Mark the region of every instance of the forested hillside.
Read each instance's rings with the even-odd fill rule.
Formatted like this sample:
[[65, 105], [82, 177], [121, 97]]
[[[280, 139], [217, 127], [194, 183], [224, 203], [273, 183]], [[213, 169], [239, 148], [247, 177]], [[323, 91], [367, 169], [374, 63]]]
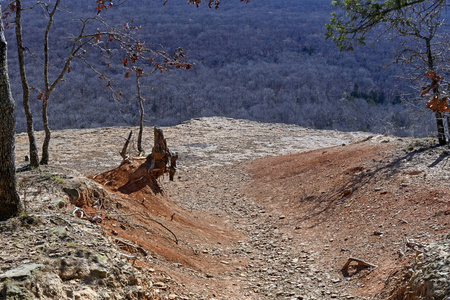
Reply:
[[[236, 1], [224, 1], [218, 10], [186, 5], [186, 1], [171, 0], [164, 6], [163, 1], [134, 0], [101, 13], [106, 22], [118, 25], [133, 21], [133, 26], [142, 26], [139, 38], [158, 49], [162, 47], [170, 52], [179, 47], [183, 48], [188, 60], [194, 67], [189, 70], [176, 70], [152, 74], [143, 85], [147, 125], [173, 125], [194, 117], [211, 116], [224, 116], [270, 122], [293, 123], [320, 129], [357, 130], [404, 135], [428, 135], [436, 131], [432, 113], [405, 105], [400, 101], [411, 93], [408, 84], [397, 78], [404, 71], [400, 66], [382, 67], [390, 63], [395, 44], [383, 40], [374, 47], [364, 47], [350, 53], [340, 53], [332, 42], [324, 40], [324, 25], [328, 20], [331, 9], [330, 0], [253, 0], [246, 5]], [[118, 63], [113, 70], [107, 70], [102, 56], [93, 52], [88, 56], [93, 65], [111, 75], [113, 86], [124, 94], [120, 101], [114, 100], [103, 81], [81, 62], [74, 62], [63, 83], [57, 87], [49, 103], [49, 121], [52, 129], [90, 127], [138, 124], [138, 102], [135, 98], [136, 86], [132, 78], [125, 78], [125, 71]], [[31, 96], [36, 130], [41, 130], [39, 88], [43, 87], [42, 76], [43, 39], [46, 19], [41, 8], [24, 11], [24, 44], [33, 54], [27, 53], [27, 69], [30, 85], [37, 88]], [[80, 23], [75, 20], [95, 13], [95, 2], [90, 0], [63, 1], [66, 8], [57, 14], [51, 33], [51, 69], [56, 73], [58, 66], [63, 63], [70, 43], [67, 32], [72, 31], [75, 35]], [[24, 131], [26, 124], [21, 104], [21, 89], [14, 40], [14, 24], [6, 31], [9, 44], [9, 69], [17, 110], [17, 131]], [[417, 107], [425, 107], [425, 98], [423, 104], [417, 102]]]

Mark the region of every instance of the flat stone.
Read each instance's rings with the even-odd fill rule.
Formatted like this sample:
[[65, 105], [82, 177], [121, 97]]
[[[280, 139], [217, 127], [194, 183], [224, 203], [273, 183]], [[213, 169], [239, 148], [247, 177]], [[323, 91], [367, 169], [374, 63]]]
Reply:
[[44, 268], [44, 264], [39, 264], [32, 263], [28, 264], [22, 265], [14, 269], [8, 271], [2, 274], [0, 274], [0, 280], [11, 278], [20, 278], [27, 277], [31, 275], [33, 271]]
[[67, 237], [68, 235], [66, 227], [58, 226], [60, 227], [54, 227], [49, 229], [49, 232], [50, 236], [55, 236], [61, 239], [63, 239]]
[[103, 268], [93, 268], [95, 269], [91, 269], [90, 274], [95, 277], [103, 278], [107, 278], [107, 277], [109, 274], [108, 270], [107, 270]]
[[93, 261], [101, 265], [107, 265], [108, 259], [106, 256], [99, 254], [95, 254], [93, 258]]

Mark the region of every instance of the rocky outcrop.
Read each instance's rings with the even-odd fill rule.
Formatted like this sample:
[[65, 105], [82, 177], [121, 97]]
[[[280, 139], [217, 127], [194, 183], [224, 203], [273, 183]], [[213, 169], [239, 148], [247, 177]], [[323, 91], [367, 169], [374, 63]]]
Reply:
[[430, 299], [435, 300], [450, 300], [450, 234], [445, 239], [439, 242], [431, 244], [425, 247], [424, 252], [418, 255], [414, 264], [408, 271], [409, 273], [409, 278], [404, 286], [397, 290], [393, 299], [412, 300], [426, 300]]
[[[175, 294], [175, 299], [185, 299], [181, 294], [171, 290], [176, 284], [166, 273], [155, 270], [147, 270], [135, 268], [119, 250], [102, 232], [99, 226], [73, 216], [62, 215], [58, 216], [55, 210], [52, 215], [43, 215], [39, 217], [27, 217], [32, 221], [22, 222], [20, 218], [14, 218], [0, 223], [0, 240], [4, 241], [0, 248], [0, 300], [65, 299], [163, 299]], [[158, 286], [159, 282], [164, 282], [164, 289]]]

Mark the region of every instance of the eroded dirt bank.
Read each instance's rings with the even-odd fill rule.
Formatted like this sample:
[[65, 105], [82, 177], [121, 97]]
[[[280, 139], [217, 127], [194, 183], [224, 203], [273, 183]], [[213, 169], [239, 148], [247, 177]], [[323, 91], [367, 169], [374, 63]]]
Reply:
[[[289, 125], [260, 123], [222, 118], [205, 118], [164, 129], [168, 147], [180, 153], [179, 168], [175, 182], [162, 181], [165, 194], [154, 199], [147, 195], [134, 195], [119, 201], [123, 207], [111, 206], [120, 217], [102, 223], [98, 229], [118, 250], [130, 254], [114, 240], [117, 236], [151, 253], [129, 262], [152, 272], [162, 272], [173, 279], [158, 279], [145, 287], [159, 290], [158, 297], [176, 299], [373, 299], [386, 299], [391, 289], [402, 277], [401, 266], [417, 255], [414, 246], [438, 240], [448, 231], [450, 214], [448, 191], [447, 154], [443, 148], [433, 148], [431, 141], [419, 141], [359, 133], [312, 130]], [[85, 175], [99, 174], [118, 166], [121, 160], [119, 152], [130, 128], [100, 128], [85, 130], [68, 130], [55, 133], [51, 149], [55, 168], [65, 167], [75, 169]], [[378, 268], [358, 270], [351, 266], [345, 274], [340, 270], [350, 256], [376, 264]], [[143, 223], [142, 216], [135, 214], [136, 210], [165, 224], [184, 242], [176, 246], [171, 235], [157, 224]], [[53, 208], [44, 214], [58, 214], [65, 220], [79, 220], [72, 215], [73, 207], [69, 205], [60, 209]], [[25, 135], [19, 135], [17, 143], [17, 160], [21, 164], [27, 148]], [[153, 143], [152, 131], [148, 129], [144, 138], [148, 154]], [[22, 263], [12, 259], [7, 265], [2, 265], [2, 272]], [[44, 251], [43, 255], [27, 257], [29, 261], [42, 260], [51, 254]], [[50, 192], [41, 202], [47, 206], [56, 196]], [[24, 255], [24, 250], [11, 247], [1, 249]], [[174, 248], [157, 252], [158, 245]], [[31, 249], [36, 246], [20, 243]]]

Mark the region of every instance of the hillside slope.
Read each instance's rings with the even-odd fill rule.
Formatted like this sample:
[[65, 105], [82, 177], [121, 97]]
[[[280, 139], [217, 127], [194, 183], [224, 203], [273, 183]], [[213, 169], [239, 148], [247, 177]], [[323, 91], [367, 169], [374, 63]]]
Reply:
[[[405, 139], [354, 132], [318, 131], [284, 124], [269, 124], [222, 118], [195, 119], [174, 127], [163, 128], [169, 148], [180, 153], [180, 164], [175, 182], [161, 181], [165, 194], [153, 195], [149, 190], [123, 196], [114, 189], [120, 180], [111, 175], [122, 160], [118, 154], [130, 127], [56, 131], [52, 149], [53, 167], [19, 173], [22, 194], [27, 193], [28, 211], [37, 217], [13, 220], [2, 224], [1, 274], [32, 262], [39, 271], [25, 275], [25, 281], [12, 280], [10, 286], [0, 277], [3, 293], [28, 290], [44, 299], [62, 299], [83, 293], [85, 299], [116, 299], [120, 296], [137, 299], [385, 299], [412, 274], [403, 273], [403, 266], [412, 262], [420, 251], [428, 251], [419, 246], [443, 239], [449, 228], [450, 207], [447, 189], [447, 149], [433, 146], [433, 141]], [[83, 206], [83, 215], [71, 204], [61, 187], [75, 185], [86, 187], [91, 192], [90, 201]], [[375, 264], [376, 268], [354, 268], [354, 262], [345, 273], [340, 270], [350, 256]], [[25, 135], [18, 135], [17, 157], [21, 166], [27, 148]], [[145, 129], [145, 145], [152, 145], [151, 129]], [[86, 179], [87, 175], [95, 175], [98, 183]], [[47, 278], [53, 278], [52, 284], [44, 284]], [[94, 216], [101, 216], [101, 222], [94, 221]], [[73, 265], [82, 262], [78, 271]]]

